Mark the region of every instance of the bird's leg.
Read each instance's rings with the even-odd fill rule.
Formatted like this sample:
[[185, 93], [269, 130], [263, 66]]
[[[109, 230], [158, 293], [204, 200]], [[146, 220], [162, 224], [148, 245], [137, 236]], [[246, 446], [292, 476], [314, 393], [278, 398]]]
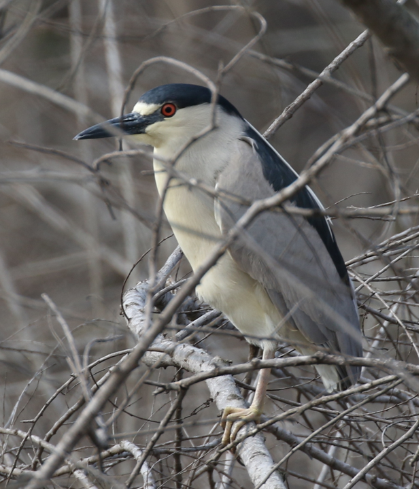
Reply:
[[[248, 362], [251, 362], [255, 357], [256, 359], [259, 353], [259, 347], [255, 345], [251, 344], [249, 344]], [[251, 384], [254, 372], [250, 369], [246, 374], [243, 380], [244, 384]], [[244, 386], [242, 389], [242, 396], [245, 397], [248, 391]]]
[[[270, 367], [265, 369], [261, 369], [258, 376], [255, 394], [252, 402], [249, 408], [244, 408], [226, 407], [223, 412], [222, 419], [222, 425], [224, 428], [224, 432], [222, 442], [223, 445], [227, 445], [235, 439], [240, 429], [249, 422], [254, 421], [258, 423], [262, 414], [269, 377], [271, 371]], [[263, 360], [266, 360], [274, 358], [276, 348], [267, 346], [263, 351]]]

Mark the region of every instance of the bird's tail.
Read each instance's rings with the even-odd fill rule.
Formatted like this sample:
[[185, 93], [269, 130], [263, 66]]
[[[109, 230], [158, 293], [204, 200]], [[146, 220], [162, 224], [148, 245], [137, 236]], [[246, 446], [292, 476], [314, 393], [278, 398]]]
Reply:
[[339, 382], [337, 388], [341, 391], [345, 390], [349, 388], [357, 382], [360, 376], [361, 367], [356, 366], [348, 365], [346, 366], [337, 366], [336, 369], [339, 376]]
[[322, 365], [316, 365], [315, 367], [320, 376], [327, 391], [329, 392], [346, 390], [356, 383], [359, 377], [360, 371], [360, 367], [348, 366]]

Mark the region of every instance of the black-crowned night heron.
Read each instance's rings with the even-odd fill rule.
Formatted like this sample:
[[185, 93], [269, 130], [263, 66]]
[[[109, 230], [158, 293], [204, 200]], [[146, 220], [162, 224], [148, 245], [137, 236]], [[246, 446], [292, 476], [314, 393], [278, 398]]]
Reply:
[[[92, 139], [112, 136], [111, 125], [138, 141], [154, 147], [155, 180], [160, 194], [168, 187], [164, 200], [164, 209], [179, 244], [194, 270], [210, 255], [215, 245], [246, 211], [250, 202], [269, 197], [295, 181], [298, 175], [264, 138], [243, 118], [235, 107], [220, 95], [215, 106], [215, 128], [200, 138], [195, 137], [210, 125], [212, 115], [211, 92], [207, 87], [183, 84], [169, 84], [152, 89], [141, 97], [131, 113], [92, 127], [79, 134], [75, 139]], [[222, 311], [250, 342], [263, 348], [263, 359], [274, 358], [278, 338], [293, 343], [302, 354], [311, 354], [320, 347], [349, 356], [362, 356], [361, 335], [353, 288], [328, 220], [321, 216], [304, 217], [283, 208], [267, 210], [258, 215], [247, 229], [230, 245], [228, 250], [206, 274], [197, 288], [197, 294], [210, 305]], [[260, 370], [254, 400], [248, 409], [227, 408], [222, 415], [226, 426], [224, 444], [234, 438], [245, 421], [260, 420], [270, 369]], [[315, 365], [327, 390], [346, 388], [359, 380], [360, 368], [352, 366]], [[311, 189], [306, 187], [293, 197], [289, 205], [307, 209], [324, 209]], [[185, 183], [180, 174], [188, 180], [193, 179], [213, 189], [212, 193]], [[170, 178], [161, 159], [173, 163], [179, 178]], [[186, 149], [174, 160], [182, 147]]]

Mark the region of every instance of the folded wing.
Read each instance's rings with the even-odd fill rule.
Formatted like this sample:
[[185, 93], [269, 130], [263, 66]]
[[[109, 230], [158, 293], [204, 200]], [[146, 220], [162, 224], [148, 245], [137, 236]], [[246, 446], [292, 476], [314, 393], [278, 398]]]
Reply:
[[[323, 217], [316, 217], [308, 220], [301, 216], [285, 212], [284, 209], [273, 209], [259, 214], [229, 248], [230, 254], [239, 267], [264, 287], [271, 300], [283, 316], [287, 318], [287, 327], [296, 328], [303, 334], [309, 345], [325, 347], [332, 351], [354, 356], [362, 356], [362, 345], [358, 314], [355, 306], [353, 289], [329, 225]], [[226, 233], [249, 208], [242, 201], [250, 202], [269, 197], [279, 190], [275, 182], [282, 181], [289, 184], [289, 166], [279, 156], [268, 178], [254, 140], [244, 138], [237, 142], [231, 161], [219, 175], [216, 188], [222, 191], [215, 205], [215, 217], [222, 232]], [[337, 368], [342, 388], [356, 382], [360, 373], [359, 367]], [[309, 189], [303, 189], [292, 204], [319, 209], [319, 202]], [[275, 171], [279, 174], [274, 182]]]

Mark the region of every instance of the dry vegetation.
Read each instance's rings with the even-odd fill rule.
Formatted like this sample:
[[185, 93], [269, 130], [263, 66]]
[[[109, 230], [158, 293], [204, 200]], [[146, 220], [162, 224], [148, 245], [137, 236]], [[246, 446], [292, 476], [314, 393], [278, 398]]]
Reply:
[[[419, 429], [418, 205], [418, 87], [393, 65], [380, 44], [335, 0], [240, 1], [218, 6], [208, 1], [164, 0], [1, 0], [0, 5], [0, 223], [0, 380], [1, 487], [154, 488], [348, 488], [409, 489], [418, 487]], [[255, 127], [268, 135], [272, 143], [316, 191], [334, 222], [334, 230], [356, 287], [365, 347], [365, 359], [344, 359], [324, 353], [303, 358], [288, 344], [280, 345], [272, 374], [265, 417], [261, 426], [249, 425], [234, 447], [221, 448], [220, 410], [227, 404], [241, 405], [250, 397], [260, 360], [247, 361], [249, 349], [243, 338], [224, 318], [194, 298], [190, 270], [172, 238], [156, 194], [149, 149], [119, 144], [113, 139], [75, 142], [71, 139], [90, 124], [119, 115], [125, 101], [129, 111], [141, 93], [159, 84], [174, 82], [202, 83], [205, 76], [217, 83], [221, 91]], [[326, 394], [312, 364], [346, 362], [363, 364], [361, 383], [342, 393]], [[142, 281], [123, 298], [126, 317], [120, 314], [123, 284], [131, 269], [125, 291]], [[419, 10], [417, 1], [406, 3], [413, 15]]]

